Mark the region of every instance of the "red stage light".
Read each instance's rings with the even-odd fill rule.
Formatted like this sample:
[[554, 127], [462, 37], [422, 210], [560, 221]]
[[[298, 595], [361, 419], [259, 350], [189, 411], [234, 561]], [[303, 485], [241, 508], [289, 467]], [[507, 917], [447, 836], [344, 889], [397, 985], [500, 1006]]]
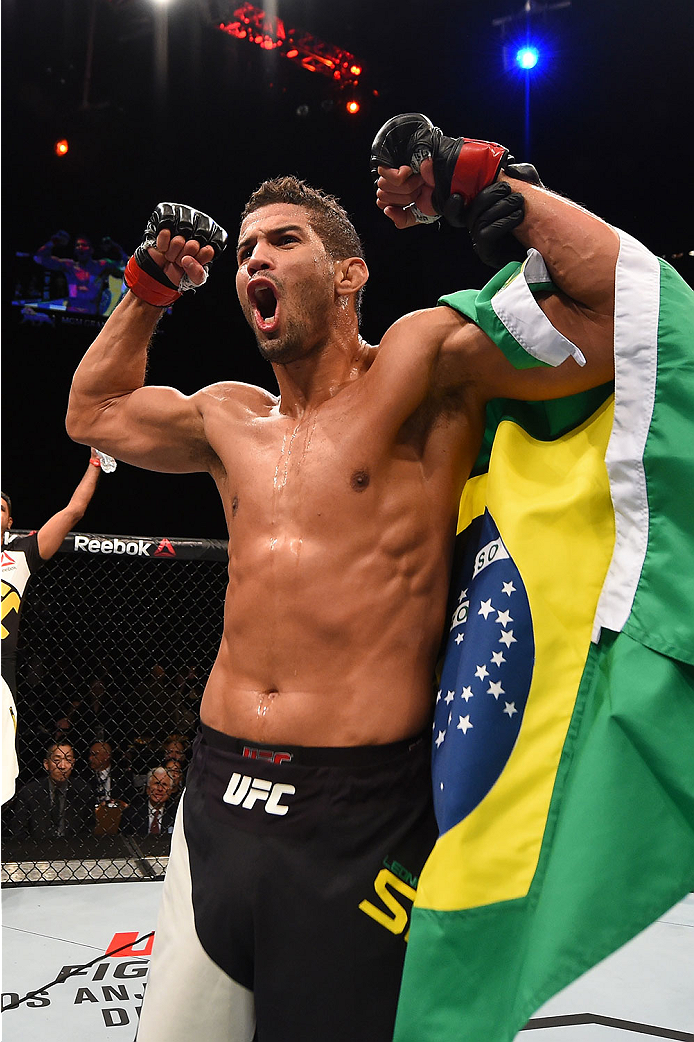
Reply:
[[306, 70], [328, 76], [338, 82], [349, 80], [355, 86], [354, 81], [363, 73], [363, 68], [353, 54], [341, 48], [321, 40], [301, 30], [286, 28], [284, 22], [277, 16], [268, 14], [261, 8], [246, 0], [237, 6], [239, 0], [226, 0], [228, 7], [234, 11], [229, 21], [218, 23], [218, 28], [229, 35], [241, 39], [245, 39], [264, 49], [269, 50], [286, 46], [285, 57], [300, 65]]
[[56, 155], [61, 156], [66, 155], [69, 149], [69, 145], [67, 139], [62, 139], [55, 142], [54, 147], [54, 151]]
[[346, 105], [347, 112], [352, 115], [356, 115], [360, 110], [360, 105], [358, 101], [354, 100], [349, 100]]

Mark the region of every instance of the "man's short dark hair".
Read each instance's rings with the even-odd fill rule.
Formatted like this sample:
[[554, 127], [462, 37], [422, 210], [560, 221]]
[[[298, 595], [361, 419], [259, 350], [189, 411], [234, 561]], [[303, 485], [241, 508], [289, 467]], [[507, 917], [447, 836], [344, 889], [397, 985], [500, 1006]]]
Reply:
[[12, 509], [10, 497], [4, 492], [0, 492], [1, 497], [7, 504], [8, 515], [11, 517], [12, 515]]
[[53, 752], [60, 747], [69, 747], [76, 756], [73, 744], [68, 740], [59, 740], [50, 743], [45, 752], [44, 760], [49, 760]]
[[[241, 222], [260, 208], [280, 203], [295, 205], [308, 210], [312, 227], [321, 239], [330, 257], [334, 260], [342, 260], [352, 257], [364, 258], [363, 245], [346, 211], [336, 197], [319, 189], [315, 189], [304, 181], [292, 175], [288, 175], [264, 181], [250, 196], [241, 215]], [[363, 288], [358, 291], [356, 301], [357, 313], [359, 316]]]

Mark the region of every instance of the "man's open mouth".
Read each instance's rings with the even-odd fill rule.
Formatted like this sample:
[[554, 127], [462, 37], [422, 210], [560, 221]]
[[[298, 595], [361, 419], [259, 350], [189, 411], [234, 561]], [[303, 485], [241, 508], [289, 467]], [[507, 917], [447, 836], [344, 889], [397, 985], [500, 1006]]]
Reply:
[[248, 298], [253, 311], [257, 327], [264, 332], [269, 332], [275, 329], [278, 321], [279, 312], [278, 301], [275, 288], [267, 279], [258, 279], [248, 284]]

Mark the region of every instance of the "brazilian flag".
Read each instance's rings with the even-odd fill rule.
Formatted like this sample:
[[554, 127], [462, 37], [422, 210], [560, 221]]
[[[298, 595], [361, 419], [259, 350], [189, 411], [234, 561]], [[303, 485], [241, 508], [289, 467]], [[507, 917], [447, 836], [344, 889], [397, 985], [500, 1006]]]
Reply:
[[[548, 403], [492, 402], [488, 416], [488, 438], [461, 500], [446, 649], [435, 710], [431, 766], [439, 837], [420, 878], [413, 912], [394, 1042], [509, 1042], [548, 998], [641, 931], [694, 887], [694, 325], [694, 294], [673, 269], [621, 232], [615, 304], [615, 383], [589, 393]], [[571, 353], [581, 364], [580, 352], [551, 328], [532, 295], [551, 286], [540, 254], [531, 251], [525, 263], [504, 268], [482, 292], [467, 291], [441, 299], [479, 324], [516, 366], [558, 364]]]

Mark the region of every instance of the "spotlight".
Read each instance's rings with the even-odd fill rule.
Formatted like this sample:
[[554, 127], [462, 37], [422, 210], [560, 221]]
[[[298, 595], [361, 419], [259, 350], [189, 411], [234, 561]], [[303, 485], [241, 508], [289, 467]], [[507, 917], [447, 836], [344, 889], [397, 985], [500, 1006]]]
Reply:
[[296, 109], [296, 116], [301, 119], [305, 119], [309, 114], [309, 106], [305, 104], [300, 104]]
[[61, 139], [56, 141], [53, 149], [55, 154], [62, 157], [68, 153], [69, 147], [68, 141], [65, 139]]
[[516, 56], [516, 64], [522, 69], [527, 70], [531, 70], [538, 64], [539, 58], [539, 53], [536, 47], [532, 46], [524, 46], [517, 51]]
[[347, 112], [351, 115], [355, 115], [359, 112], [361, 107], [359, 102], [356, 100], [351, 100], [346, 103], [346, 108]]

